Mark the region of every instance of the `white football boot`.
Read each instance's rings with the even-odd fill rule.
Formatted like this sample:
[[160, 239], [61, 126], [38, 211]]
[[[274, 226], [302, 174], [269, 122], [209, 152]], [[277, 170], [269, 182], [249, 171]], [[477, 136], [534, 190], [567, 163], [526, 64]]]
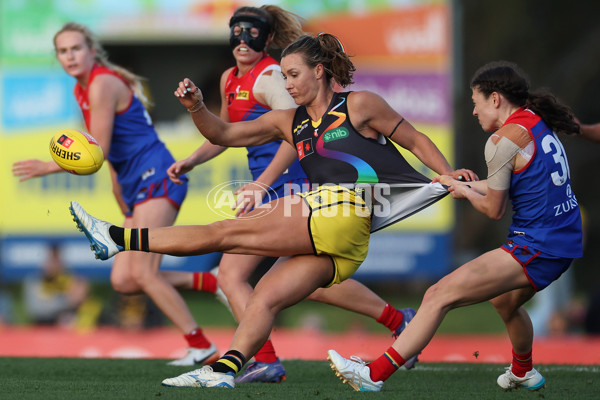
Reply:
[[214, 387], [225, 388], [234, 388], [235, 386], [233, 373], [224, 373], [214, 372], [211, 366], [205, 366], [203, 367], [189, 372], [173, 378], [168, 378], [162, 381], [162, 386], [177, 387], [201, 387], [210, 388]]
[[111, 224], [96, 218], [88, 214], [78, 202], [72, 200], [69, 209], [79, 230], [85, 234], [91, 244], [90, 248], [94, 251], [96, 258], [103, 260], [107, 260], [123, 250], [123, 247], [116, 244], [110, 236], [109, 231]]
[[341, 379], [343, 383], [347, 383], [356, 391], [380, 391], [384, 383], [383, 381], [374, 382], [370, 376], [370, 370], [367, 364], [358, 357], [352, 355], [349, 360], [340, 355], [334, 350], [329, 350], [327, 358], [330, 362], [331, 369], [335, 371], [337, 376]]
[[191, 366], [211, 363], [217, 360], [219, 355], [217, 348], [214, 344], [211, 343], [211, 346], [207, 348], [195, 348], [191, 347], [187, 349], [187, 354], [183, 357], [177, 360], [172, 361], [168, 363], [168, 365], [175, 366]]
[[532, 391], [536, 391], [545, 387], [545, 378], [534, 368], [526, 373], [524, 377], [517, 377], [512, 372], [512, 365], [507, 368], [506, 372], [498, 377], [497, 382], [501, 388], [508, 391], [514, 389], [518, 389], [523, 388]]

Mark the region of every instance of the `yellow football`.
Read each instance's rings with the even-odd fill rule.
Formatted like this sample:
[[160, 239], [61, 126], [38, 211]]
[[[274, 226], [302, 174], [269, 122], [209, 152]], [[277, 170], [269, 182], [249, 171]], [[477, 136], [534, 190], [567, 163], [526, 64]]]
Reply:
[[104, 157], [102, 149], [94, 138], [90, 134], [71, 129], [63, 129], [55, 134], [51, 139], [49, 147], [51, 156], [56, 163], [67, 172], [78, 175], [88, 175], [97, 172], [101, 167], [104, 161]]

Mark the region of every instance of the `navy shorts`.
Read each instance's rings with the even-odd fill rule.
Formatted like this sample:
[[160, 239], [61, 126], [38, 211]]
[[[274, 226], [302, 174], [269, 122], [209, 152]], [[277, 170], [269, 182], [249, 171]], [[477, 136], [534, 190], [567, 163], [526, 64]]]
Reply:
[[270, 188], [263, 198], [263, 204], [274, 200], [278, 198], [284, 197], [292, 194], [304, 192], [310, 190], [310, 185], [307, 179], [303, 178], [301, 179], [297, 179], [278, 186], [274, 188]]
[[141, 181], [135, 191], [136, 195], [132, 198], [128, 199], [124, 199], [128, 207], [127, 217], [131, 216], [133, 212], [133, 208], [138, 205], [150, 200], [160, 198], [165, 198], [172, 203], [175, 208], [179, 210], [186, 196], [188, 188], [188, 183], [186, 178], [180, 185], [174, 183], [168, 178], [164, 178], [162, 179]]
[[536, 291], [540, 291], [559, 278], [563, 272], [567, 270], [574, 259], [554, 256], [526, 245], [518, 244], [512, 241], [510, 241], [500, 247], [511, 255], [521, 265], [530, 283]]

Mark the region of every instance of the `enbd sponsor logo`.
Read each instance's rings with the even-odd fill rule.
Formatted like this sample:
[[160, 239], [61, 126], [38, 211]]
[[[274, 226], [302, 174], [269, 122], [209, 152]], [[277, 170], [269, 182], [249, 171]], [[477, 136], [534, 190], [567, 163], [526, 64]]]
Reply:
[[[217, 215], [227, 218], [233, 218], [232, 211], [244, 205], [249, 201], [254, 201], [255, 207], [252, 214], [243, 215], [244, 218], [259, 218], [269, 213], [274, 209], [268, 203], [276, 198], [271, 191], [269, 186], [248, 180], [237, 180], [222, 183], [211, 189], [207, 196], [207, 202], [210, 209]], [[247, 190], [246, 185], [252, 183], [255, 190]]]

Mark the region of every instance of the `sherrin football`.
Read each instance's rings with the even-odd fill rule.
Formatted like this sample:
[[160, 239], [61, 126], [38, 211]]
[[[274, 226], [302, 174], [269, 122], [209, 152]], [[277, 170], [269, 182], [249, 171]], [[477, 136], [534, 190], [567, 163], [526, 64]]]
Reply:
[[49, 145], [50, 153], [54, 161], [62, 168], [70, 173], [78, 175], [88, 175], [97, 172], [101, 167], [104, 161], [104, 157], [102, 149], [94, 138], [90, 135], [86, 133], [71, 129], [63, 129], [56, 133], [52, 138]]

